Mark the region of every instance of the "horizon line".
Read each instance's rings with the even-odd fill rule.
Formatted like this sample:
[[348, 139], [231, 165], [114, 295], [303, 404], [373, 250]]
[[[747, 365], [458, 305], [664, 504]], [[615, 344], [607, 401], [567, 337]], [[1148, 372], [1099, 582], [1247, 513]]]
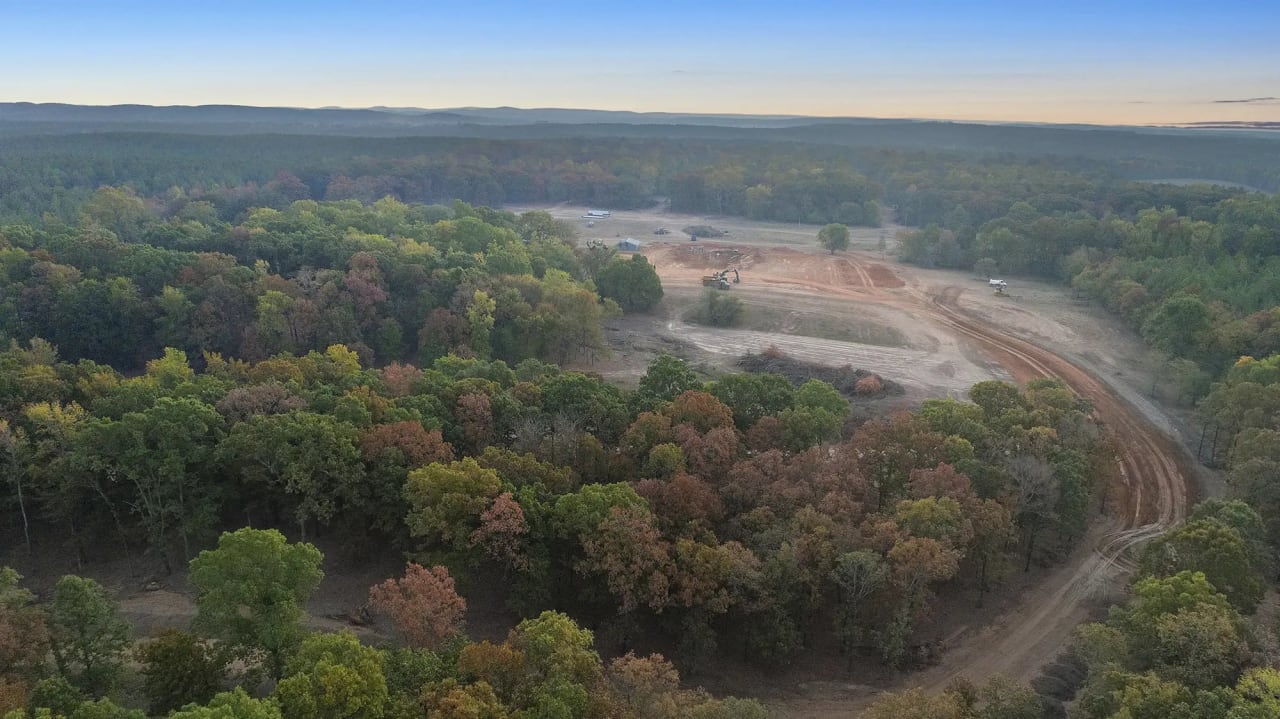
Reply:
[[931, 117], [852, 115], [827, 115], [659, 110], [629, 110], [582, 107], [549, 106], [525, 107], [511, 105], [432, 107], [383, 105], [359, 106], [325, 105], [321, 106], [287, 105], [256, 105], [230, 102], [191, 104], [157, 104], [133, 102], [97, 104], [56, 101], [0, 100], [1, 105], [57, 106], [103, 109], [128, 107], [166, 109], [235, 108], [267, 110], [328, 111], [366, 111], [390, 114], [398, 112], [439, 113], [470, 111], [565, 112], [590, 112], [608, 114], [648, 116], [789, 120], [924, 122], [987, 125], [1012, 125], [1102, 128], [1195, 129], [1231, 129], [1273, 131], [1280, 129], [1280, 120], [1191, 120], [1150, 123], [1119, 123], [1035, 120], [1009, 120]]

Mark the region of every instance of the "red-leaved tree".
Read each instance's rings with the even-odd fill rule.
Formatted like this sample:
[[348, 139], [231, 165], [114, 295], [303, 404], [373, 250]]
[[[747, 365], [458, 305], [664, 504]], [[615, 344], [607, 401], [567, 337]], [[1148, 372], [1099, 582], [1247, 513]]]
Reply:
[[506, 567], [520, 569], [527, 565], [527, 559], [522, 548], [523, 537], [528, 533], [528, 527], [521, 507], [510, 492], [505, 492], [495, 497], [490, 507], [480, 514], [481, 525], [471, 535], [472, 544], [482, 548], [494, 559]]
[[443, 641], [461, 632], [466, 606], [465, 600], [456, 593], [454, 581], [444, 566], [427, 568], [412, 562], [407, 565], [403, 579], [390, 579], [370, 589], [370, 602], [376, 610], [387, 614], [412, 647], [436, 647]]
[[378, 460], [386, 450], [392, 449], [399, 450], [410, 468], [416, 468], [435, 462], [444, 463], [451, 462], [454, 458], [454, 453], [451, 445], [444, 441], [440, 430], [427, 430], [417, 421], [402, 421], [373, 427], [363, 433], [360, 438], [360, 448], [365, 459], [372, 462]]

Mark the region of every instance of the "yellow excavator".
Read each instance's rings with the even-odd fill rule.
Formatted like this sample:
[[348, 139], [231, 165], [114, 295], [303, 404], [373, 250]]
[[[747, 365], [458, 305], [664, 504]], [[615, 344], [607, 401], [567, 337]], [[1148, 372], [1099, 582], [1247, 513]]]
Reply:
[[[736, 268], [728, 268], [702, 277], [702, 282], [703, 286], [712, 287], [723, 290], [727, 290], [731, 288], [732, 284], [740, 283], [740, 274]], [[734, 278], [731, 283], [727, 276], [732, 272]]]

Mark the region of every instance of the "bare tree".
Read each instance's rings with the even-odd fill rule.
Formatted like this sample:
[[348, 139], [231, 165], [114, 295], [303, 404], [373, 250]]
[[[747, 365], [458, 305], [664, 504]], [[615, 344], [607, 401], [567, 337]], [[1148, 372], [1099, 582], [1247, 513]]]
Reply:
[[1019, 523], [1023, 530], [1026, 549], [1024, 571], [1029, 570], [1037, 539], [1042, 531], [1057, 521], [1057, 507], [1060, 495], [1060, 486], [1051, 466], [1043, 459], [1030, 455], [1020, 455], [1010, 459], [1007, 466], [1019, 490]]

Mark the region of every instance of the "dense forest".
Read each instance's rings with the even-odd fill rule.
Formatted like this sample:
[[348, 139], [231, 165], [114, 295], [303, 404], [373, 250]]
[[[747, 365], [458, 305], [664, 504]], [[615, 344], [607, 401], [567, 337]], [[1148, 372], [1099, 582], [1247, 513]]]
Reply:
[[[82, 203], [102, 185], [128, 186], [145, 198], [160, 197], [175, 187], [213, 203], [224, 221], [236, 221], [247, 207], [283, 207], [295, 199], [375, 201], [389, 195], [406, 202], [465, 202], [494, 206], [506, 203], [569, 202], [619, 209], [651, 205], [657, 197], [669, 198], [672, 209], [794, 222], [877, 225], [880, 205], [895, 207], [904, 225], [942, 223], [961, 205], [975, 226], [1004, 215], [1015, 201], [1027, 200], [1050, 211], [1099, 211], [1112, 207], [1123, 213], [1171, 204], [1160, 197], [1166, 187], [1137, 184], [1130, 179], [1187, 177], [1189, 158], [1157, 160], [1142, 154], [1032, 151], [1036, 142], [1018, 152], [1000, 150], [1018, 143], [968, 149], [964, 143], [839, 145], [791, 137], [764, 142], [663, 133], [651, 136], [640, 126], [619, 126], [616, 137], [602, 138], [579, 128], [581, 134], [539, 139], [440, 137], [371, 138], [282, 135], [231, 136], [112, 132], [65, 135], [15, 133], [0, 139], [0, 220], [30, 222], [48, 213], [74, 223]], [[1268, 178], [1250, 170], [1224, 171], [1220, 178], [1266, 189], [1280, 189], [1280, 142], [1242, 138], [1218, 148], [1223, 161], [1273, 172]], [[1028, 128], [1007, 128], [1014, 135]]]
[[[865, 714], [872, 719], [1016, 717], [1068, 716], [1081, 719], [1114, 719], [1180, 717], [1191, 719], [1267, 719], [1280, 716], [1280, 672], [1276, 667], [1273, 618], [1257, 609], [1274, 569], [1274, 544], [1269, 544], [1262, 518], [1246, 502], [1211, 500], [1198, 506], [1186, 524], [1145, 546], [1139, 558], [1137, 572], [1127, 600], [1111, 608], [1104, 620], [1079, 626], [1072, 644], [1028, 688], [998, 683], [979, 688], [961, 682], [934, 696], [918, 690], [884, 696]], [[991, 702], [997, 702], [1005, 713], [990, 714]], [[1072, 701], [1070, 712], [1063, 712], [1063, 701]]]
[[[342, 342], [371, 363], [410, 359], [427, 363], [449, 352], [517, 362], [530, 357], [563, 362], [600, 348], [600, 318], [619, 311], [616, 297], [631, 309], [649, 307], [662, 295], [655, 273], [645, 262], [616, 262], [613, 251], [601, 247], [578, 255], [565, 239], [570, 231], [540, 211], [519, 216], [456, 203], [452, 207], [410, 206], [387, 198], [369, 207], [353, 201], [331, 203], [297, 202], [283, 210], [253, 209], [235, 226], [218, 220], [207, 203], [174, 196], [160, 216], [130, 192], [104, 187], [86, 203], [81, 224], [34, 230], [24, 225], [0, 228], [0, 334], [19, 341], [38, 336], [53, 343], [65, 357], [135, 370], [166, 346], [184, 350], [198, 360], [206, 351], [253, 361], [283, 352], [304, 353]], [[589, 282], [599, 274], [599, 288]]]
[[[38, 601], [11, 570], [0, 571], [0, 708], [13, 718], [126, 719], [174, 714], [182, 719], [392, 717], [766, 717], [761, 705], [680, 687], [680, 679], [727, 655], [775, 668], [815, 651], [906, 670], [926, 660], [939, 605], [983, 601], [1008, 573], [1061, 560], [1081, 541], [1116, 479], [1113, 447], [1087, 404], [1057, 381], [977, 384], [964, 399], [927, 399], [917, 411], [872, 419], [857, 407], [885, 390], [874, 375], [845, 388], [758, 372], [702, 376], [676, 357], [660, 356], [632, 390], [579, 371], [605, 350], [602, 321], [655, 307], [663, 289], [647, 260], [575, 243], [571, 229], [542, 212], [515, 214], [484, 205], [565, 201], [621, 209], [667, 201], [673, 211], [819, 224], [878, 225], [886, 213], [909, 227], [899, 246], [906, 262], [1067, 281], [1125, 319], [1168, 358], [1164, 374], [1205, 419], [1207, 458], [1224, 464], [1233, 499], [1202, 503], [1187, 524], [1145, 545], [1126, 598], [1078, 637], [1029, 689], [1004, 682], [885, 696], [870, 716], [987, 719], [1061, 715], [1064, 700], [1077, 717], [1280, 717], [1275, 635], [1265, 601], [1280, 540], [1280, 285], [1280, 202], [1239, 187], [1134, 183], [1133, 179], [1207, 175], [1272, 190], [1280, 184], [1272, 139], [956, 125], [582, 126], [484, 126], [428, 138], [229, 134], [191, 128], [60, 135], [36, 120], [0, 141], [0, 528], [28, 551], [66, 550], [84, 566], [122, 556], [165, 573], [185, 570], [199, 598], [195, 623], [135, 645], [104, 587], [71, 575]], [[404, 575], [370, 588], [369, 606], [399, 637], [371, 648], [349, 634], [307, 633], [303, 607], [322, 577], [316, 538], [405, 555]], [[498, 593], [515, 626], [503, 642], [468, 640], [467, 598]]]
[[[662, 295], [652, 268], [641, 256], [623, 261], [603, 247], [574, 248], [545, 212], [516, 215], [465, 205], [296, 201], [284, 209], [252, 208], [234, 225], [221, 221], [206, 202], [175, 194], [161, 207], [109, 186], [85, 203], [78, 225], [8, 226], [1, 233], [7, 350], [0, 354], [0, 442], [5, 464], [7, 526], [31, 546], [60, 541], [86, 564], [108, 556], [144, 556], [166, 571], [192, 558], [191, 580], [200, 585], [204, 548], [220, 528], [241, 523], [286, 528], [304, 540], [319, 533], [407, 552], [414, 560], [402, 581], [372, 595], [408, 636], [432, 645], [456, 633], [457, 611], [423, 628], [412, 597], [427, 591], [437, 607], [456, 581], [470, 592], [501, 585], [510, 611], [530, 622], [578, 622], [596, 629], [607, 646], [623, 655], [641, 637], [663, 637], [687, 670], [725, 651], [769, 663], [785, 662], [828, 635], [848, 657], [864, 654], [894, 666], [913, 663], [936, 592], [983, 594], [1007, 571], [1060, 558], [1081, 537], [1110, 475], [1109, 451], [1086, 405], [1056, 382], [977, 385], [969, 402], [930, 399], [920, 412], [859, 423], [850, 403], [884, 391], [878, 378], [867, 376], [845, 395], [822, 381], [793, 382], [771, 374], [731, 374], [706, 383], [679, 359], [663, 356], [631, 391], [552, 365], [599, 350], [601, 318], [621, 310], [644, 311]], [[3, 618], [15, 632], [47, 631], [54, 667], [26, 657], [10, 674], [11, 706], [107, 713], [124, 641], [71, 649], [58, 605], [35, 607], [10, 576]], [[226, 683], [212, 647], [241, 646], [240, 659], [279, 680], [277, 702], [288, 717], [303, 715], [284, 698], [290, 677], [343, 656], [388, 664], [340, 637], [280, 640], [280, 631], [209, 620], [192, 636], [166, 636], [160, 648], [199, 655], [206, 686]], [[486, 670], [448, 668], [477, 652], [522, 652], [523, 623], [505, 645], [402, 660], [433, 664], [442, 695], [481, 693]], [[243, 553], [277, 552], [297, 603], [315, 582], [298, 579], [306, 546], [240, 533], [220, 539]], [[506, 674], [492, 701], [514, 711], [542, 700], [537, 689]], [[69, 577], [67, 604], [102, 604], [102, 589]], [[670, 689], [682, 717], [719, 703]], [[637, 660], [635, 672], [676, 676], [664, 659]], [[578, 693], [603, 681], [598, 660], [577, 680]], [[273, 623], [293, 610], [273, 605], [262, 610]], [[576, 706], [568, 716], [602, 716], [605, 709]]]

